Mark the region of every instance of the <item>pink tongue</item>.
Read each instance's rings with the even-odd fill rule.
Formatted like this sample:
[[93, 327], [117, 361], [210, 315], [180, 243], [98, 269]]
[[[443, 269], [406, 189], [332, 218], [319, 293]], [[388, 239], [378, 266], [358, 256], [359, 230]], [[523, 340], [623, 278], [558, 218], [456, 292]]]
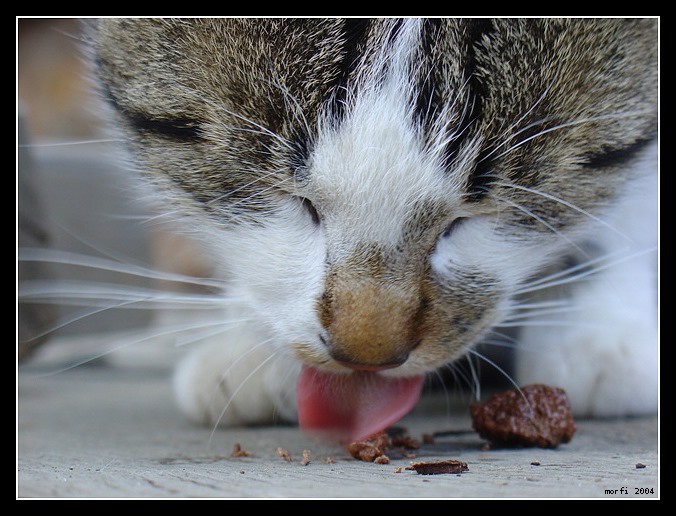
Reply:
[[306, 366], [302, 369], [298, 382], [297, 389], [299, 420], [302, 429], [347, 442], [366, 438], [386, 428], [397, 421], [412, 409], [419, 399], [423, 384], [423, 376], [404, 378], [393, 378], [366, 371], [355, 371], [349, 374], [332, 374]]

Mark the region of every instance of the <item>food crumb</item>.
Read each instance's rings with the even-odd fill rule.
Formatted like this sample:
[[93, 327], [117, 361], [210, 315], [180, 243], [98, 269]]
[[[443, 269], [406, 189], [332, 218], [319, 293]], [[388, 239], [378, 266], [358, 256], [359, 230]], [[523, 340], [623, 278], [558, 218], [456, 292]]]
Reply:
[[302, 454], [301, 465], [307, 465], [311, 462], [310, 455], [310, 451], [308, 450], [303, 450]]
[[327, 464], [332, 464], [334, 463], [334, 459], [333, 458], [329, 456], [330, 457], [326, 457], [325, 462]]
[[420, 449], [420, 442], [414, 438], [406, 435], [402, 436], [394, 437], [391, 441], [392, 446], [400, 446], [407, 449]]
[[542, 464], [538, 461], [532, 461], [530, 464], [534, 466], [538, 466]]
[[384, 453], [389, 444], [387, 435], [383, 432], [381, 432], [368, 439], [353, 442], [347, 446], [348, 452], [355, 458], [368, 462], [374, 462], [377, 457], [384, 455]]
[[646, 468], [646, 465], [641, 463], [636, 463], [636, 466], [635, 464], [636, 469], [639, 469]]
[[447, 459], [449, 460], [429, 461], [411, 463], [410, 467], [405, 468], [414, 470], [419, 474], [425, 475], [448, 474], [457, 474], [469, 470], [467, 463], [453, 459]]
[[396, 473], [401, 473], [402, 471], [402, 467], [396, 467], [394, 471]]
[[[416, 439], [404, 434], [399, 433], [391, 438], [387, 432], [380, 432], [366, 439], [352, 442], [347, 447], [348, 452], [355, 458], [360, 460], [382, 464], [389, 463], [389, 457], [385, 457], [385, 451], [394, 448], [400, 448], [395, 453], [400, 452], [403, 457], [410, 458], [415, 458], [416, 454], [405, 450], [414, 450], [420, 448], [420, 442]], [[386, 458], [377, 460], [382, 456]]]
[[233, 445], [232, 453], [231, 451], [231, 457], [245, 457], [251, 456], [251, 453], [247, 451], [242, 449], [240, 443], [238, 442]]
[[390, 462], [389, 457], [388, 457], [385, 455], [380, 455], [373, 460], [374, 463], [379, 464], [389, 464]]
[[276, 451], [277, 455], [283, 458], [286, 462], [291, 462], [292, 460], [290, 453], [286, 450], [280, 447], [278, 447]]

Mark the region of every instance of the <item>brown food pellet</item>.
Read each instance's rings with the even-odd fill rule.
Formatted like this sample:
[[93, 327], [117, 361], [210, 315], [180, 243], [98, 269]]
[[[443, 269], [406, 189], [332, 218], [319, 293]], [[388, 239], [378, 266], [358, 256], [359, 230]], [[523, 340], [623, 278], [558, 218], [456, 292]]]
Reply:
[[425, 475], [448, 474], [458, 474], [469, 470], [467, 463], [453, 459], [446, 460], [418, 462], [412, 463], [409, 469], [413, 469], [419, 474]]
[[638, 469], [646, 468], [646, 465], [641, 463], [637, 463], [635, 466], [637, 470]]
[[378, 455], [373, 461], [374, 463], [379, 464], [389, 464], [390, 460], [386, 455]]
[[368, 439], [350, 443], [347, 447], [348, 452], [355, 458], [372, 463], [377, 457], [384, 455], [385, 452], [389, 445], [389, 440], [385, 432], [381, 432]]
[[240, 443], [236, 443], [233, 445], [233, 449], [231, 453], [231, 457], [242, 457], [251, 456], [251, 453], [247, 451], [242, 449]]
[[545, 448], [555, 448], [561, 443], [569, 442], [577, 429], [571, 411], [569, 399], [563, 389], [540, 384], [534, 384], [517, 389], [513, 389], [492, 395], [485, 403], [474, 403], [469, 407], [475, 431], [494, 446], [533, 446]]
[[420, 449], [420, 442], [414, 438], [409, 436], [405, 435], [401, 436], [395, 437], [391, 439], [391, 446], [400, 446], [407, 449]]
[[290, 453], [286, 450], [280, 447], [278, 447], [276, 451], [277, 455], [283, 458], [286, 462], [291, 462], [292, 460]]
[[[387, 433], [383, 431], [374, 435], [367, 439], [352, 442], [347, 447], [348, 452], [355, 458], [365, 461], [384, 464], [389, 462], [389, 458], [377, 460], [384, 455], [386, 450], [396, 447], [404, 449], [419, 449], [421, 445], [419, 441], [409, 436], [400, 434], [390, 438]], [[407, 457], [414, 457], [416, 455], [404, 452], [403, 455]]]

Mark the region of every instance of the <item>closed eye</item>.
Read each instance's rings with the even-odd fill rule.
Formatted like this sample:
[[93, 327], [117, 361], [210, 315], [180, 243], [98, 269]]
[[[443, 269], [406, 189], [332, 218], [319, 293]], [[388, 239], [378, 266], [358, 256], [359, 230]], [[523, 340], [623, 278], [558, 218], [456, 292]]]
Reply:
[[202, 139], [202, 130], [200, 122], [192, 118], [180, 116], [164, 116], [150, 115], [137, 110], [122, 106], [114, 95], [110, 91], [106, 91], [106, 97], [115, 109], [125, 118], [132, 128], [140, 132], [150, 132], [158, 136], [178, 141], [192, 141]]
[[193, 120], [183, 118], [169, 119], [159, 119], [151, 118], [140, 115], [126, 113], [128, 119], [133, 127], [139, 131], [148, 131], [162, 137], [180, 141], [193, 141], [201, 138], [201, 131], [200, 124]]
[[302, 197], [298, 197], [298, 198], [305, 209], [310, 215], [314, 224], [319, 225], [321, 221], [319, 214], [315, 207], [309, 199]]
[[446, 238], [450, 236], [459, 226], [467, 220], [467, 217], [458, 217], [451, 222], [444, 230], [441, 235], [442, 238]]

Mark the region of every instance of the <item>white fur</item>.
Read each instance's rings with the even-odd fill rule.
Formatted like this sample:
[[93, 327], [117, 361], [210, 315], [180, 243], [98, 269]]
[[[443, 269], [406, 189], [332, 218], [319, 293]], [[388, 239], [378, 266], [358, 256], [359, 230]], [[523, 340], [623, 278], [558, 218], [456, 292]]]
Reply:
[[654, 146], [641, 166], [646, 170], [636, 180], [628, 184], [624, 195], [605, 218], [607, 225], [598, 225], [592, 237], [602, 254], [608, 255], [611, 265], [594, 274], [586, 280], [575, 283], [570, 294], [570, 311], [567, 317], [557, 315], [553, 325], [532, 321], [524, 327], [517, 363], [517, 379], [520, 384], [543, 383], [560, 386], [567, 391], [575, 412], [580, 415], [605, 416], [651, 413], [656, 411], [659, 391], [657, 301], [657, 187], [656, 162], [657, 150]]

